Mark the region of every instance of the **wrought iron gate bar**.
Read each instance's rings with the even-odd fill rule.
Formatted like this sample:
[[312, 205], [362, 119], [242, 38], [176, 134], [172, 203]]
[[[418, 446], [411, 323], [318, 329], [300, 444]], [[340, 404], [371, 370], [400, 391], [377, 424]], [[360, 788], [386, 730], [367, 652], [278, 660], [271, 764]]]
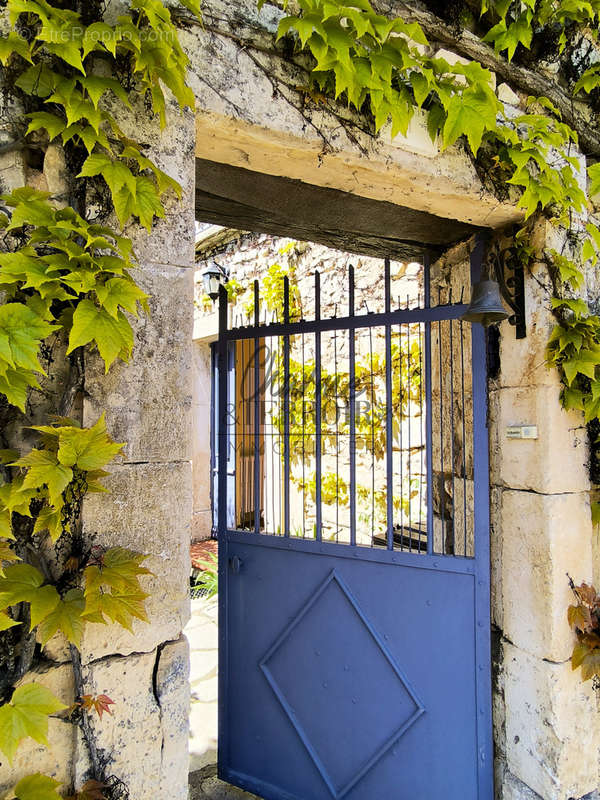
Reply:
[[[355, 327], [350, 324], [349, 329], [349, 426], [350, 436], [349, 440], [350, 478], [349, 484], [350, 516], [350, 545], [356, 545], [356, 397], [355, 342]], [[349, 320], [354, 319], [355, 300], [354, 265], [349, 265], [348, 271], [349, 311]]]
[[[290, 537], [290, 399], [289, 395], [290, 385], [290, 337], [288, 333], [283, 337], [284, 347], [284, 383], [283, 387], [284, 399], [284, 481], [284, 533], [285, 537]], [[289, 278], [285, 275], [284, 280], [284, 324], [288, 327], [290, 319], [290, 305]]]
[[[260, 475], [260, 430], [261, 426], [260, 405], [260, 339], [257, 335], [254, 340], [254, 515], [254, 527], [255, 533], [260, 533], [261, 516], [260, 512], [261, 506]], [[253, 286], [254, 302], [254, 323], [256, 329], [260, 326], [259, 283], [256, 279]]]
[[371, 313], [345, 317], [334, 317], [317, 320], [303, 320], [292, 322], [288, 324], [278, 322], [266, 324], [261, 324], [257, 329], [253, 326], [241, 326], [226, 330], [223, 334], [222, 338], [229, 341], [253, 338], [257, 335], [261, 338], [312, 333], [339, 330], [357, 329], [378, 326], [405, 324], [419, 322], [458, 319], [466, 312], [468, 305], [463, 303], [450, 305], [446, 304], [418, 309], [399, 309], [386, 313]]
[[[363, 545], [416, 555], [433, 554], [473, 557], [471, 463], [466, 461], [472, 432], [465, 377], [467, 369], [463, 324], [457, 319], [465, 305], [452, 303], [453, 291], [437, 289], [438, 306], [430, 307], [430, 293], [426, 285], [424, 301], [421, 292], [405, 295], [402, 308], [391, 312], [391, 262], [384, 261], [383, 313], [366, 313], [356, 315], [356, 280], [354, 266], [347, 268], [348, 317], [323, 319], [321, 274], [314, 273], [314, 321], [294, 321], [299, 298], [294, 294], [294, 313], [289, 278], [284, 275], [282, 323], [262, 325], [258, 282], [253, 285], [253, 325], [220, 335], [220, 347], [231, 348], [237, 374], [229, 398], [230, 416], [225, 420], [235, 487], [231, 511], [236, 529], [266, 535], [333, 541], [346, 545]], [[435, 353], [437, 374], [432, 374], [432, 354]], [[340, 354], [348, 366], [340, 371]]]
[[431, 556], [424, 554], [417, 558], [409, 552], [396, 550], [390, 551], [384, 548], [375, 548], [358, 545], [354, 546], [340, 546], [335, 543], [317, 542], [313, 539], [276, 537], [233, 529], [227, 529], [226, 534], [229, 542], [246, 545], [284, 550], [289, 552], [312, 553], [353, 560], [359, 557], [361, 561], [410, 567], [444, 573], [474, 575], [476, 571], [473, 559], [460, 556], [446, 557], [435, 554]]
[[[426, 435], [425, 439], [426, 451], [426, 468], [428, 477], [433, 475], [433, 409], [432, 386], [432, 343], [431, 330], [432, 322], [428, 320], [424, 322], [425, 328], [425, 399]], [[433, 551], [434, 536], [433, 497], [433, 480], [427, 480], [427, 554], [431, 555]], [[430, 263], [427, 255], [424, 260], [424, 290], [425, 296], [424, 300], [425, 308], [429, 308], [431, 287], [430, 280]]]
[[[392, 394], [392, 336], [391, 327], [388, 323], [385, 327], [385, 371], [386, 393], [386, 475], [387, 489], [386, 496], [387, 536], [387, 550], [393, 550], [393, 531], [394, 527], [393, 512], [393, 491], [394, 487], [393, 466], [393, 422], [392, 415], [393, 411]], [[391, 278], [390, 259], [385, 259], [384, 293], [385, 313], [389, 314], [391, 306]]]
[[[318, 329], [315, 333], [315, 489], [316, 523], [316, 537], [319, 542], [322, 538], [322, 494], [321, 490], [322, 470], [322, 380], [321, 353], [321, 335]], [[315, 277], [315, 321], [321, 321], [321, 300], [320, 273], [316, 270]]]

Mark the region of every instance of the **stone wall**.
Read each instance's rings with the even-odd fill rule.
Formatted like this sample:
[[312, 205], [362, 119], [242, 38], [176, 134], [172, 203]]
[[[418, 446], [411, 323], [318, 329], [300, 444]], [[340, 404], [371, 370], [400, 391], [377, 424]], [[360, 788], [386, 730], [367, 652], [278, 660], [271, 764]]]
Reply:
[[[89, 694], [105, 693], [114, 700], [113, 714], [92, 722], [107, 774], [115, 774], [128, 785], [131, 800], [182, 800], [187, 799], [189, 672], [188, 645], [181, 633], [189, 615], [189, 549], [191, 506], [191, 439], [194, 205], [194, 115], [189, 111], [182, 115], [172, 102], [167, 130], [160, 136], [157, 123], [145, 121], [141, 138], [148, 144], [150, 157], [183, 185], [183, 202], [170, 198], [165, 219], [158, 222], [151, 235], [132, 225], [126, 232], [133, 240], [139, 263], [138, 283], [151, 295], [151, 314], [134, 322], [135, 346], [131, 364], [116, 363], [107, 376], [97, 353], [86, 355], [85, 400], [79, 411], [84, 425], [92, 425], [105, 409], [108, 429], [115, 441], [125, 441], [124, 457], [113, 467], [106, 483], [110, 493], [87, 497], [83, 511], [84, 532], [89, 541], [108, 547], [121, 545], [149, 555], [147, 564], [153, 574], [141, 582], [150, 596], [147, 601], [149, 624], [135, 620], [131, 634], [117, 625], [88, 625], [82, 641], [83, 678]], [[12, 766], [0, 764], [0, 791], [12, 787], [22, 776], [38, 770], [69, 786], [80, 787], [88, 777], [88, 757], [85, 744], [70, 724], [50, 719], [50, 750], [26, 738]], [[28, 168], [20, 151], [0, 154], [0, 180], [6, 189], [26, 184], [54, 192], [59, 202], [65, 191], [63, 151], [51, 146], [46, 156], [43, 172]], [[73, 703], [73, 677], [66, 641], [56, 634], [43, 650], [41, 664], [23, 679], [47, 685], [65, 704]], [[128, 135], [140, 139], [139, 121], [148, 119], [141, 105], [118, 120]], [[2, 130], [3, 142], [10, 135]]]
[[[505, 322], [500, 325], [500, 373], [489, 382], [489, 406], [491, 513], [493, 678], [493, 705], [497, 800], [579, 800], [598, 788], [598, 756], [600, 740], [597, 699], [590, 683], [582, 684], [579, 672], [573, 672], [569, 661], [574, 639], [567, 622], [566, 611], [572, 599], [566, 574], [578, 581], [594, 579], [593, 535], [589, 503], [590, 487], [587, 471], [587, 436], [581, 413], [561, 411], [559, 399], [560, 387], [557, 372], [545, 366], [545, 345], [555, 322], [550, 313], [546, 266], [537, 263], [526, 277], [527, 338], [516, 340], [515, 329]], [[469, 280], [469, 246], [460, 246], [449, 252], [437, 266], [439, 278], [447, 284]], [[539, 430], [537, 440], [506, 439], [507, 426], [534, 424]], [[541, 244], [554, 240], [554, 230], [541, 225], [537, 232]]]

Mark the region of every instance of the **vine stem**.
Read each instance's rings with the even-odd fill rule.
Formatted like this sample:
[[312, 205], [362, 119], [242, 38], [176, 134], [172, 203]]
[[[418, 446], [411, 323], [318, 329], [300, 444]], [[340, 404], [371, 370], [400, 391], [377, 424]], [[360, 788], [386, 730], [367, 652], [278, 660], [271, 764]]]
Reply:
[[[87, 746], [92, 767], [92, 778], [104, 784], [105, 778], [104, 771], [100, 763], [97, 745], [87, 712], [83, 708], [81, 711], [81, 722], [80, 726]], [[83, 676], [81, 657], [81, 653], [75, 645], [71, 644], [69, 646], [74, 678], [75, 694], [75, 700], [81, 700], [85, 693], [85, 682]]]

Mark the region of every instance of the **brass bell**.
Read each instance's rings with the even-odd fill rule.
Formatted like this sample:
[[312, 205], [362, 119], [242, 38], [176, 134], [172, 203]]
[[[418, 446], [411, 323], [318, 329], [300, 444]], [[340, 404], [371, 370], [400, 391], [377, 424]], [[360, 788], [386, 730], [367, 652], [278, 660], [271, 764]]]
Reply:
[[509, 318], [510, 313], [506, 311], [501, 299], [499, 284], [494, 280], [480, 280], [473, 286], [471, 300], [466, 312], [462, 315], [461, 319], [468, 322], [475, 323], [480, 323], [485, 327]]

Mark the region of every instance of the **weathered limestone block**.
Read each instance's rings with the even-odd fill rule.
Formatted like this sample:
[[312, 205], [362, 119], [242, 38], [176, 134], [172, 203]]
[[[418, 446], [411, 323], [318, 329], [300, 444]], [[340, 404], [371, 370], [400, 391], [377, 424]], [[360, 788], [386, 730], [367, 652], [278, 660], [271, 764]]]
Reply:
[[[556, 376], [553, 385], [545, 385], [536, 387], [504, 388], [490, 393], [490, 454], [494, 482], [512, 488], [548, 493], [589, 491], [590, 486], [587, 468], [588, 454], [587, 433], [583, 423], [583, 416], [580, 412], [563, 410], [560, 403], [560, 388]], [[506, 433], [508, 426], [536, 425], [538, 429], [538, 440], [508, 439]]]
[[[67, 791], [73, 782], [73, 771], [72, 754], [76, 733], [75, 727], [69, 723], [57, 718], [50, 718], [48, 726], [48, 739], [51, 744], [50, 749], [29, 738], [22, 741], [12, 765], [2, 756], [0, 767], [0, 793], [11, 788], [22, 778], [34, 771], [38, 771], [61, 782]], [[65, 664], [58, 667], [40, 667], [28, 673], [21, 683], [24, 684], [34, 682], [42, 685], [50, 690], [66, 705], [70, 705], [74, 700], [73, 679], [71, 664]]]
[[153, 264], [144, 266], [135, 276], [142, 288], [150, 294], [151, 314], [134, 321], [135, 345], [132, 360], [128, 365], [117, 361], [106, 375], [104, 365], [97, 354], [88, 358], [86, 368], [86, 399], [84, 405], [84, 423], [91, 426], [106, 409], [108, 429], [115, 441], [126, 441], [125, 460], [132, 462], [158, 462], [187, 460], [191, 458], [191, 412], [192, 390], [191, 343], [193, 324], [193, 271], [188, 269]]
[[[149, 653], [105, 659], [89, 665], [84, 671], [85, 688], [92, 694], [106, 693], [113, 701], [112, 716], [104, 715], [101, 721], [92, 716], [92, 725], [101, 758], [107, 762], [107, 773], [117, 775], [127, 786], [132, 800], [187, 800], [189, 688], [189, 656], [187, 640], [182, 637]], [[80, 736], [75, 767], [75, 781], [79, 787], [88, 777], [89, 761], [85, 746]]]
[[10, 151], [1, 155], [0, 160], [0, 188], [4, 191], [10, 191], [15, 188], [25, 185], [26, 181], [27, 169], [23, 151]]
[[551, 292], [546, 264], [536, 263], [531, 267], [532, 275], [527, 275], [525, 281], [525, 301], [527, 332], [526, 338], [515, 339], [515, 329], [506, 321], [500, 325], [500, 372], [497, 382], [497, 386], [506, 387], [557, 385], [557, 371], [547, 366], [545, 352], [547, 343], [556, 321], [549, 311]]
[[509, 772], [503, 760], [498, 766], [496, 773], [496, 800], [542, 800], [538, 794], [534, 792], [521, 781]]
[[502, 568], [502, 554], [503, 550], [502, 529], [502, 499], [503, 489], [491, 485], [490, 494], [490, 550], [491, 572], [491, 623], [500, 629], [503, 622]]
[[[565, 800], [582, 797], [598, 787], [598, 749], [600, 745], [600, 734], [597, 718], [596, 698], [590, 682], [582, 683], [579, 672], [573, 672], [569, 663], [556, 664], [541, 660], [507, 643], [505, 649], [506, 738], [511, 744], [507, 753], [507, 764], [510, 772], [545, 800]], [[512, 800], [529, 800], [527, 794], [512, 793], [506, 796]]]
[[541, 495], [530, 492], [504, 490], [502, 497], [502, 588], [503, 618], [501, 627], [507, 639], [536, 658], [559, 662], [569, 659], [573, 645], [573, 635], [567, 623], [567, 607], [573, 600], [566, 573], [578, 582], [591, 579], [592, 561], [592, 530], [588, 494]]
[[190, 666], [189, 644], [185, 636], [181, 636], [177, 641], [168, 643], [162, 647], [158, 657], [158, 664], [155, 674], [156, 693], [161, 710], [162, 742], [161, 759], [161, 791], [159, 796], [175, 800], [187, 800], [188, 757], [189, 734], [190, 696], [189, 676]]
[[[89, 666], [83, 673], [88, 694], [107, 694], [115, 703], [111, 707], [112, 715], [105, 714], [101, 720], [92, 714], [91, 723], [100, 758], [107, 763], [107, 773], [115, 775], [127, 785], [132, 800], [157, 800], [157, 789], [161, 781], [163, 735], [160, 709], [153, 679], [157, 658], [157, 650], [148, 653], [119, 658], [104, 659]], [[80, 738], [75, 769], [75, 780], [78, 787], [88, 779], [89, 760], [85, 746]]]
[[83, 661], [88, 662], [115, 653], [149, 652], [165, 641], [177, 639], [189, 616], [189, 553], [191, 506], [191, 467], [188, 461], [179, 463], [125, 465], [115, 467], [106, 482], [111, 494], [95, 494], [86, 498], [84, 505], [84, 527], [86, 535], [96, 543], [107, 547], [121, 545], [150, 556], [145, 563], [155, 575], [142, 577], [143, 589], [151, 595], [146, 602], [150, 624], [133, 620], [133, 635], [119, 626], [87, 625], [82, 642]]

